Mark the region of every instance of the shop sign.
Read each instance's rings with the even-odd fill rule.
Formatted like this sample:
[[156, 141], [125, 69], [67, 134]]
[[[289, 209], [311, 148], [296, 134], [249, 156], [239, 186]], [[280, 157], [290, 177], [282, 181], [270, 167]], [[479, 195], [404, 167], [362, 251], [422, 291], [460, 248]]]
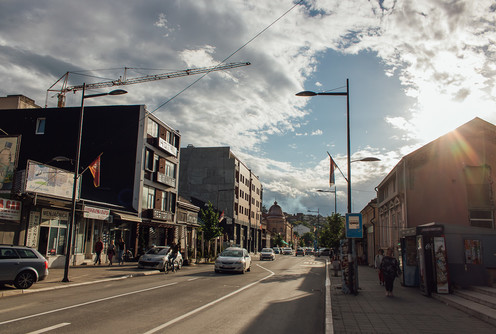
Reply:
[[42, 219], [45, 220], [57, 220], [68, 221], [70, 213], [66, 211], [57, 210], [51, 209], [42, 209]]
[[37, 248], [38, 246], [38, 236], [39, 232], [40, 216], [40, 212], [35, 211], [31, 211], [30, 214], [29, 218], [29, 222], [27, 234], [27, 239], [26, 244], [28, 247]]
[[170, 212], [162, 211], [154, 209], [153, 210], [153, 217], [154, 219], [167, 220], [172, 220], [172, 215]]
[[83, 208], [83, 217], [85, 218], [101, 220], [108, 220], [108, 219], [110, 215], [110, 210], [106, 209], [98, 208], [87, 206], [85, 205]]
[[21, 202], [16, 200], [6, 199], [0, 198], [0, 217], [1, 219], [10, 220], [18, 222], [20, 221], [21, 213]]

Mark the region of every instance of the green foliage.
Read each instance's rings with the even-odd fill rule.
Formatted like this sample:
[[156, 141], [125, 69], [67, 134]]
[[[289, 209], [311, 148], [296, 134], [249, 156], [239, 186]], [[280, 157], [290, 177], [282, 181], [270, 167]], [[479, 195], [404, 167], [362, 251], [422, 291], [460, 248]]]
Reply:
[[286, 245], [283, 242], [283, 240], [282, 236], [278, 233], [274, 238], [274, 246], [279, 247], [283, 247]]
[[345, 230], [345, 218], [339, 214], [334, 214], [326, 218], [327, 220], [319, 234], [319, 238], [318, 242], [321, 247], [334, 248], [339, 247], [339, 243], [340, 239], [344, 238]]
[[219, 226], [219, 215], [213, 208], [212, 203], [209, 202], [206, 209], [201, 209], [200, 214], [200, 231], [204, 233], [204, 237], [207, 242], [217, 237], [222, 235], [223, 231], [222, 227]]
[[302, 246], [309, 247], [311, 247], [313, 244], [315, 237], [314, 233], [310, 232], [308, 232], [304, 234], [300, 240], [301, 241], [303, 242]]

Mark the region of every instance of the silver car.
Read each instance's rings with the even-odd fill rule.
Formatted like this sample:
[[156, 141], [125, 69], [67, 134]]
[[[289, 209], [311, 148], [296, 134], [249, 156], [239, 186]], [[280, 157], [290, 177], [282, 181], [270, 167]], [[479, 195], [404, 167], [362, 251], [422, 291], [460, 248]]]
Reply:
[[48, 262], [37, 250], [23, 246], [0, 245], [0, 284], [14, 284], [15, 287], [19, 289], [27, 289], [32, 286], [35, 282], [43, 280], [48, 276]]
[[273, 249], [271, 248], [263, 248], [260, 253], [260, 259], [261, 261], [266, 259], [269, 260], [275, 260], [275, 253]]
[[[169, 261], [170, 251], [170, 246], [155, 246], [150, 249], [143, 255], [139, 259], [138, 264], [138, 268], [142, 268], [157, 269], [161, 271], [165, 271], [165, 264]], [[174, 261], [175, 265], [179, 269], [182, 267], [183, 261], [182, 255], [179, 251]]]
[[251, 271], [251, 258], [247, 250], [243, 248], [233, 247], [229, 247], [219, 254], [215, 262], [215, 273], [226, 271], [239, 272], [244, 274], [246, 271]]

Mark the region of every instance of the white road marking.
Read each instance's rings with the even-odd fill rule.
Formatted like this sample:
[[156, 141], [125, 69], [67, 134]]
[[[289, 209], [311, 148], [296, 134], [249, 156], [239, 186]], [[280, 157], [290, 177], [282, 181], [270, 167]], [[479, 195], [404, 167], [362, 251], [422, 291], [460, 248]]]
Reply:
[[26, 334], [37, 334], [44, 333], [50, 331], [54, 329], [57, 329], [71, 324], [69, 323], [62, 323], [49, 327], [28, 333]]
[[0, 325], [2, 325], [19, 321], [36, 317], [44, 315], [58, 312], [93, 304], [104, 301], [119, 298], [125, 296], [136, 294], [147, 291], [158, 289], [165, 287], [171, 286], [177, 284], [177, 282], [172, 282], [174, 283], [170, 283], [150, 288], [134, 291], [126, 293], [108, 297], [95, 300], [86, 302], [65, 307], [35, 314], [5, 321], [1, 322], [0, 321]]
[[221, 301], [226, 299], [247, 289], [269, 278], [275, 274], [275, 273], [257, 264], [257, 266], [269, 272], [269, 275], [259, 280], [249, 284], [220, 298], [206, 304], [187, 313], [182, 315], [146, 332], [143, 334], [151, 334], [161, 330], [192, 315], [201, 311]]
[[196, 277], [188, 279], [188, 281], [193, 281], [199, 279], [199, 277]]

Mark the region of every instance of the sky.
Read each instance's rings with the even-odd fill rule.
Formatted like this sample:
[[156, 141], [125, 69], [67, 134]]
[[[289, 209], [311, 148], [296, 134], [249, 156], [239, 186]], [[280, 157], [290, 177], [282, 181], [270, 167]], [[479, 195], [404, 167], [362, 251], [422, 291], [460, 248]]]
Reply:
[[[125, 74], [128, 78], [235, 62], [251, 62], [249, 66], [201, 75], [150, 82], [122, 87], [128, 91], [126, 95], [86, 100], [84, 105], [143, 104], [160, 119], [181, 133], [181, 146], [193, 145], [197, 147], [228, 146], [259, 178], [263, 185], [263, 203], [268, 208], [276, 201], [286, 213], [319, 213], [326, 216], [334, 211], [335, 194], [338, 214], [347, 211], [347, 180], [337, 172], [335, 188], [329, 185], [329, 153], [347, 177], [347, 139], [346, 96], [299, 97], [294, 94], [304, 90], [344, 92], [349, 81], [351, 160], [378, 157], [378, 162], [355, 162], [351, 164], [352, 212], [360, 212], [376, 195], [375, 188], [405, 155], [476, 117], [496, 124], [496, 2], [488, 0], [395, 0], [351, 0], [347, 1], [319, 0], [296, 1], [288, 0], [255, 1], [235, 0], [96, 0], [74, 1], [50, 0], [0, 1], [0, 96], [20, 94], [30, 97], [40, 106], [56, 107], [56, 93], [46, 91], [68, 71], [70, 85], [116, 80]], [[67, 94], [67, 106], [80, 106], [81, 92]]]

